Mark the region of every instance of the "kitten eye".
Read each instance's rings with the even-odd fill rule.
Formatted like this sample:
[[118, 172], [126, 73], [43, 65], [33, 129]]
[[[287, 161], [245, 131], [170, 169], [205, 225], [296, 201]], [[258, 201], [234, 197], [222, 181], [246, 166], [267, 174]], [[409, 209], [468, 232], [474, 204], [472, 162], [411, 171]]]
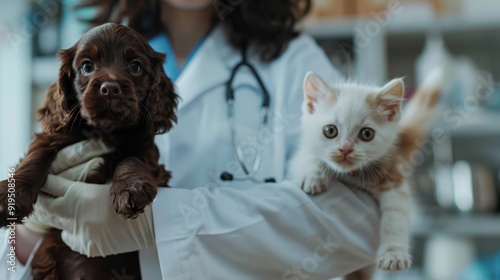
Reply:
[[336, 137], [338, 133], [337, 128], [335, 125], [327, 125], [323, 127], [323, 133], [326, 138], [332, 139]]
[[131, 63], [130, 68], [131, 72], [134, 74], [140, 74], [142, 70], [142, 68], [139, 62], [135, 61]]
[[86, 75], [91, 74], [94, 70], [94, 66], [92, 62], [88, 60], [84, 61], [81, 67], [82, 73]]
[[358, 136], [361, 140], [366, 142], [370, 141], [374, 138], [375, 134], [375, 131], [373, 129], [369, 128], [362, 128]]

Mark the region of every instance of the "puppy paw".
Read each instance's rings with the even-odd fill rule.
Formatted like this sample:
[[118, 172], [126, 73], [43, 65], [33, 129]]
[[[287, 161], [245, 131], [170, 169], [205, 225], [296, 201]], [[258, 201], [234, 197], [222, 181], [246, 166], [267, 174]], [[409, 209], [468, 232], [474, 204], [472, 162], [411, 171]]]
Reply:
[[110, 199], [114, 212], [120, 215], [126, 219], [131, 218], [136, 218], [139, 214], [144, 212], [144, 208], [152, 202], [157, 193], [157, 188], [150, 180], [137, 178], [130, 178], [126, 179], [122, 179], [114, 181], [111, 190]]
[[412, 262], [411, 255], [407, 249], [399, 248], [392, 248], [388, 247], [388, 248], [380, 250], [377, 254], [377, 258], [376, 262], [380, 268], [391, 271], [399, 271], [407, 269], [411, 266]]
[[36, 201], [37, 195], [36, 193], [31, 193], [28, 191], [21, 192], [22, 187], [19, 182], [12, 181], [10, 183], [6, 180], [0, 182], [0, 227], [5, 227], [9, 225], [22, 223], [23, 218], [26, 217], [33, 212], [33, 206]]
[[324, 177], [320, 175], [315, 175], [311, 176], [307, 176], [302, 180], [301, 187], [303, 191], [311, 195], [314, 195], [319, 194], [327, 190], [327, 179]]

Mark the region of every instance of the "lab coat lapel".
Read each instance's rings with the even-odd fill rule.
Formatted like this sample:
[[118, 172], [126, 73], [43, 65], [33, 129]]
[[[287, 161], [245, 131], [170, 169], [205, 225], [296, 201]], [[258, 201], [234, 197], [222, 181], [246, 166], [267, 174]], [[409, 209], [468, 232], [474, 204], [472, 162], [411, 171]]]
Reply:
[[237, 63], [240, 56], [238, 52], [230, 46], [226, 39], [223, 29], [219, 25], [210, 33], [203, 44], [180, 75], [177, 81], [177, 92], [180, 96], [182, 100], [179, 102], [178, 109], [180, 111], [200, 95], [226, 82], [229, 78], [231, 69]]

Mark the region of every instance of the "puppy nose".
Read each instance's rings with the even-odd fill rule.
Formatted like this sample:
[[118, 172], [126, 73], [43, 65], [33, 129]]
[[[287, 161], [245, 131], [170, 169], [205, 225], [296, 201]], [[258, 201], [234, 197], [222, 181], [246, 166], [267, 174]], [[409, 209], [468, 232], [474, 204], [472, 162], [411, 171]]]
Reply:
[[349, 147], [345, 147], [347, 148], [339, 148], [340, 152], [344, 155], [344, 157], [348, 155], [353, 152], [353, 149]]
[[105, 82], [101, 85], [100, 90], [100, 92], [101, 94], [110, 98], [114, 95], [122, 94], [121, 93], [121, 89], [118, 83], [114, 82]]

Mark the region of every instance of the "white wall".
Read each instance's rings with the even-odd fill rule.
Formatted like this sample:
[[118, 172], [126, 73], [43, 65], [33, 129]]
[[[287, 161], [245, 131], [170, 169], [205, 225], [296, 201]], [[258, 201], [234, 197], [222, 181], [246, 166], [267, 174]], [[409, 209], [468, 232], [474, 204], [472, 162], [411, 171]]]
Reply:
[[[31, 121], [32, 117], [31, 108], [31, 58], [30, 37], [26, 38], [21, 32], [22, 25], [20, 20], [27, 10], [27, 1], [14, 1], [0, 0], [0, 24], [4, 30], [9, 30], [4, 32], [0, 40], [0, 180], [7, 178], [7, 168], [17, 164], [19, 160], [24, 154], [31, 138]], [[17, 34], [23, 38], [22, 43], [16, 45], [12, 43], [12, 37]]]

